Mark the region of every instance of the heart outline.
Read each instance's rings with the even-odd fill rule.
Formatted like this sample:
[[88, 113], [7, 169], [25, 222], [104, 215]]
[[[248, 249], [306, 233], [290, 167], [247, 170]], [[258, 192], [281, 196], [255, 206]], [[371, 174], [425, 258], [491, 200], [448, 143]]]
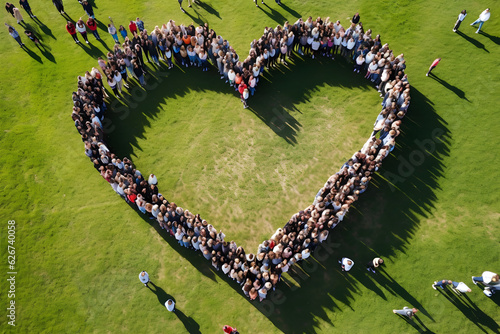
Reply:
[[[352, 204], [353, 203], [357, 200], [360, 193], [359, 194], [355, 194], [348, 204], [346, 204], [345, 197], [349, 197], [347, 196], [351, 192], [348, 192], [346, 196], [343, 197], [342, 207], [340, 211], [337, 211], [334, 218], [332, 214], [328, 216], [328, 223], [329, 225], [331, 221], [332, 223], [331, 229], [332, 228], [333, 228], [339, 223], [343, 220], [344, 215], [346, 214], [348, 210], [348, 206]], [[370, 178], [373, 173], [378, 170], [378, 168], [382, 161], [389, 153], [390, 151], [386, 150], [382, 155], [385, 155], [380, 158], [379, 162], [380, 164], [374, 164], [370, 170], [369, 169], [370, 174], [366, 176]], [[319, 192], [315, 198], [315, 200], [312, 205], [312, 206], [316, 208], [316, 210], [311, 210], [311, 212], [310, 213], [314, 215], [314, 211], [318, 212], [319, 211], [317, 207], [318, 203], [323, 201], [321, 200], [318, 201]], [[341, 171], [344, 170], [344, 174], [346, 174], [346, 171], [350, 170], [355, 167], [350, 166], [346, 167], [347, 162], [346, 164], [345, 164], [341, 167]], [[367, 144], [370, 142], [370, 138], [365, 145], [362, 150], [364, 150], [370, 153], [370, 149], [368, 147], [372, 146], [372, 144]], [[331, 176], [325, 185], [326, 186], [329, 181], [334, 181], [334, 183], [337, 183], [338, 179], [333, 179], [331, 178], [338, 174], [338, 173]], [[276, 233], [269, 239], [267, 240], [274, 240], [279, 231], [284, 229], [278, 229]], [[291, 220], [295, 219], [296, 220], [298, 214], [294, 214]], [[248, 263], [246, 262], [251, 262], [248, 258], [244, 264], [248, 267]], [[391, 130], [392, 128], [392, 124], [394, 124], [394, 118], [389, 124], [391, 125]], [[379, 153], [381, 152], [376, 150], [377, 156], [377, 158], [381, 154]], [[376, 133], [376, 132], [373, 132], [370, 136], [371, 139]], [[369, 178], [365, 183], [366, 187], [369, 184]], [[111, 153], [104, 144], [104, 148], [109, 151], [108, 152], [111, 156]], [[392, 147], [391, 151], [395, 145], [395, 141], [393, 141]], [[244, 255], [245, 254], [246, 254], [243, 249], [244, 248], [240, 247]], [[399, 125], [402, 123], [400, 121], [399, 124], [396, 129], [397, 130], [399, 129]], [[292, 258], [296, 256], [297, 252], [292, 255]], [[251, 253], [250, 253], [246, 255], [253, 255], [255, 258], [256, 256]], [[323, 208], [324, 209], [319, 212], [325, 212], [327, 211]], [[335, 217], [337, 217], [338, 222], [335, 222]], [[301, 260], [299, 255], [297, 258], [299, 258], [297, 262]], [[374, 125], [377, 126], [377, 120]], [[363, 193], [366, 189], [367, 188], [365, 187], [363, 191]], [[259, 253], [257, 256], [262, 253], [257, 252], [256, 254]], [[346, 209], [345, 210], [344, 206], [347, 205]], [[187, 210], [183, 211], [186, 212], [190, 212]], [[288, 224], [288, 222], [286, 226], [285, 224], [285, 229]], [[386, 118], [382, 119], [386, 121]], [[399, 134], [396, 134], [395, 138]], [[343, 212], [340, 214], [339, 216], [339, 212]], [[186, 215], [183, 212], [182, 215]], [[317, 221], [319, 217], [316, 217]], [[232, 279], [235, 279], [234, 275]], [[373, 161], [377, 161], [377, 159], [376, 159]], [[103, 177], [105, 177], [106, 178], [104, 174]], [[348, 175], [344, 175], [342, 176], [346, 176]], [[208, 224], [208, 226], [212, 226], [210, 225]], [[341, 183], [340, 181], [339, 186]], [[347, 189], [344, 190], [347, 191]], [[222, 240], [224, 239], [223, 237]]]

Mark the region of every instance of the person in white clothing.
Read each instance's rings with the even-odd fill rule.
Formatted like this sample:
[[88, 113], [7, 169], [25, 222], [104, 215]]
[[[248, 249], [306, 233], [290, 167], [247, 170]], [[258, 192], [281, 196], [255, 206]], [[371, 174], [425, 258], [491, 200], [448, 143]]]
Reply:
[[175, 303], [172, 299], [168, 299], [165, 303], [165, 307], [166, 307], [168, 311], [173, 312], [175, 312]]
[[453, 29], [453, 32], [456, 32], [460, 26], [462, 22], [467, 15], [466, 10], [462, 10], [460, 14], [459, 13], [458, 18]]
[[477, 285], [477, 282], [481, 282], [485, 284], [486, 285], [499, 285], [500, 283], [500, 279], [499, 275], [493, 272], [487, 271], [486, 271], [482, 273], [481, 277], [476, 277], [472, 276], [472, 282]]
[[481, 30], [484, 23], [489, 20], [490, 16], [490, 9], [488, 8], [482, 12], [477, 20], [470, 24], [471, 26], [475, 25], [479, 23], [479, 26], [476, 32], [477, 33], [479, 33]]
[[354, 266], [354, 262], [350, 259], [346, 257], [344, 257], [339, 261], [340, 265], [341, 263], [342, 271], [350, 271], [350, 269]]
[[148, 284], [149, 282], [150, 284], [149, 276], [147, 272], [146, 271], [142, 271], [139, 275], [139, 277], [140, 281], [145, 285], [143, 286], [149, 287]]

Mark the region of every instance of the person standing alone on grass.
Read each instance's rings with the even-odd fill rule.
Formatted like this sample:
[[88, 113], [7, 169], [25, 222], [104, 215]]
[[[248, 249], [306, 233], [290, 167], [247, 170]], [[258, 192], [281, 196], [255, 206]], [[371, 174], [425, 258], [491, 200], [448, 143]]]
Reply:
[[460, 14], [458, 16], [457, 20], [453, 29], [453, 32], [456, 32], [459, 28], [462, 22], [467, 15], [466, 10], [462, 10]]
[[175, 303], [172, 299], [168, 299], [165, 303], [165, 307], [166, 307], [168, 311], [173, 312], [175, 312]]
[[441, 60], [441, 58], [438, 58], [434, 60], [429, 69], [426, 75], [426, 76], [430, 76], [428, 75], [432, 73], [430, 72], [438, 65]]
[[418, 309], [414, 308], [411, 309], [405, 306], [402, 310], [395, 310], [394, 308], [393, 312], [394, 314], [398, 314], [402, 316], [406, 316], [407, 318], [411, 320], [414, 315], [418, 312]]
[[377, 268], [384, 263], [384, 260], [378, 257], [375, 258], [367, 264], [367, 270], [373, 272], [371, 273], [376, 273], [375, 268]]
[[145, 285], [143, 286], [149, 287], [148, 284], [149, 282], [150, 284], [149, 276], [147, 272], [146, 271], [142, 271], [139, 275], [139, 277], [140, 281]]
[[479, 23], [479, 27], [476, 32], [477, 34], [481, 30], [484, 23], [489, 20], [490, 16], [490, 9], [488, 8], [482, 12], [477, 20], [470, 24], [472, 26], [478, 23]]

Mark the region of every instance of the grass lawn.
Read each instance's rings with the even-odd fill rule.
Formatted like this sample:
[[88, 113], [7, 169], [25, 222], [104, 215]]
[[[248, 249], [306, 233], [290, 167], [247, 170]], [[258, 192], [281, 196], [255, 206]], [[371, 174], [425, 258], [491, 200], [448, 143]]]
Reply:
[[[235, 283], [216, 271], [199, 255], [180, 248], [174, 240], [158, 230], [157, 224], [130, 209], [95, 171], [84, 155], [83, 145], [71, 121], [71, 92], [76, 89], [76, 77], [97, 64], [96, 59], [113, 46], [111, 36], [101, 28], [102, 44], [89, 35], [90, 45], [76, 46], [64, 28], [65, 22], [49, 1], [31, 0], [30, 5], [42, 23], [36, 23], [21, 9], [27, 23], [41, 35], [48, 50], [42, 52], [23, 36], [29, 52], [20, 49], [4, 28], [0, 32], [0, 55], [6, 63], [0, 76], [1, 213], [3, 224], [0, 229], [2, 309], [7, 309], [7, 220], [16, 220], [16, 327], [9, 326], [5, 314], [0, 317], [1, 332], [42, 333], [119, 332], [218, 333], [223, 324], [235, 325], [241, 333], [411, 333], [416, 330], [440, 333], [492, 333], [500, 331], [499, 295], [487, 299], [469, 278], [486, 270], [499, 272], [499, 204], [496, 149], [499, 145], [500, 119], [496, 106], [500, 103], [500, 74], [496, 55], [500, 52], [499, 4], [459, 1], [353, 1], [344, 3], [321, 0], [310, 2], [286, 0], [281, 8], [270, 0], [258, 9], [251, 0], [210, 0], [188, 9], [185, 15], [179, 10], [177, 1], [94, 1], [96, 17], [106, 23], [109, 15], [119, 25], [141, 16], [148, 30], [173, 18], [179, 24], [208, 22], [215, 31], [229, 41], [242, 58], [246, 56], [251, 40], [260, 37], [264, 28], [302, 17], [329, 16], [344, 23], [358, 11], [365, 28], [370, 28], [398, 54], [404, 52], [412, 91], [412, 104], [396, 146], [367, 190], [330, 237], [330, 242], [309, 261], [288, 276], [268, 302], [260, 304], [248, 301]], [[107, 114], [108, 142], [116, 154], [129, 156], [143, 173], [157, 173], [162, 194], [192, 212], [199, 214], [245, 248], [251, 251], [294, 213], [311, 203], [319, 187], [366, 141], [382, 102], [375, 89], [343, 60], [297, 58], [287, 67], [280, 67], [264, 76], [248, 109], [243, 109], [237, 94], [219, 79], [214, 69], [206, 73], [197, 69], [163, 68], [146, 79], [152, 86], [143, 93], [132, 87], [124, 104], [112, 102], [118, 112]], [[430, 285], [439, 278], [465, 282], [474, 291], [464, 298], [432, 289]], [[404, 306], [418, 307], [420, 322], [407, 323], [390, 312]], [[363, 265], [376, 254], [387, 260], [384, 272], [370, 276]], [[490, 4], [492, 15], [479, 35], [469, 25]], [[158, 287], [155, 294], [142, 286], [136, 276], [145, 269]], [[349, 256], [357, 263], [349, 275], [342, 273], [337, 263], [338, 256]], [[65, 10], [73, 20], [85, 15], [77, 1], [65, 1]], [[458, 34], [451, 32], [458, 13], [465, 8], [469, 12]], [[171, 296], [177, 301], [178, 314], [168, 313], [162, 303]], [[424, 77], [429, 65], [437, 57], [444, 58], [431, 77]], [[4, 11], [4, 21], [17, 26], [13, 18]]]

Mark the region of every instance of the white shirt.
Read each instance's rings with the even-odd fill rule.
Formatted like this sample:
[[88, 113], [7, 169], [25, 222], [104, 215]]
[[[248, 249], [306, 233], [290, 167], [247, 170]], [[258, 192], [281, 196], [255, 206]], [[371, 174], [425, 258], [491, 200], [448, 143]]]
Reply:
[[491, 13], [488, 11], [484, 10], [480, 15], [479, 18], [481, 21], [486, 22], [488, 20], [489, 20]]
[[[147, 272], [144, 271], [140, 273], [139, 276], [140, 281], [145, 284], [149, 282], [149, 276]], [[142, 273], [144, 273], [144, 276], [142, 276]]]
[[[486, 271], [482, 273], [483, 282], [486, 284], [490, 284], [493, 277], [497, 274], [489, 271]], [[498, 282], [497, 282], [493, 284], [498, 284]]]
[[459, 22], [460, 21], [463, 21], [464, 19], [467, 15], [468, 14], [464, 14], [460, 13], [458, 17]]
[[[167, 310], [171, 312], [174, 311], [175, 306], [175, 302], [172, 300], [170, 299], [165, 302], [165, 306], [167, 309]], [[172, 302], [169, 306], [168, 302], [170, 301]]]
[[461, 282], [454, 288], [457, 290], [463, 293], [464, 293], [468, 292], [469, 288], [465, 283]]
[[[348, 271], [353, 267], [354, 263], [351, 259], [347, 258], [343, 258], [342, 261], [343, 266], [344, 264], [344, 270], [347, 271]], [[348, 261], [351, 261], [351, 263], [349, 266]]]

